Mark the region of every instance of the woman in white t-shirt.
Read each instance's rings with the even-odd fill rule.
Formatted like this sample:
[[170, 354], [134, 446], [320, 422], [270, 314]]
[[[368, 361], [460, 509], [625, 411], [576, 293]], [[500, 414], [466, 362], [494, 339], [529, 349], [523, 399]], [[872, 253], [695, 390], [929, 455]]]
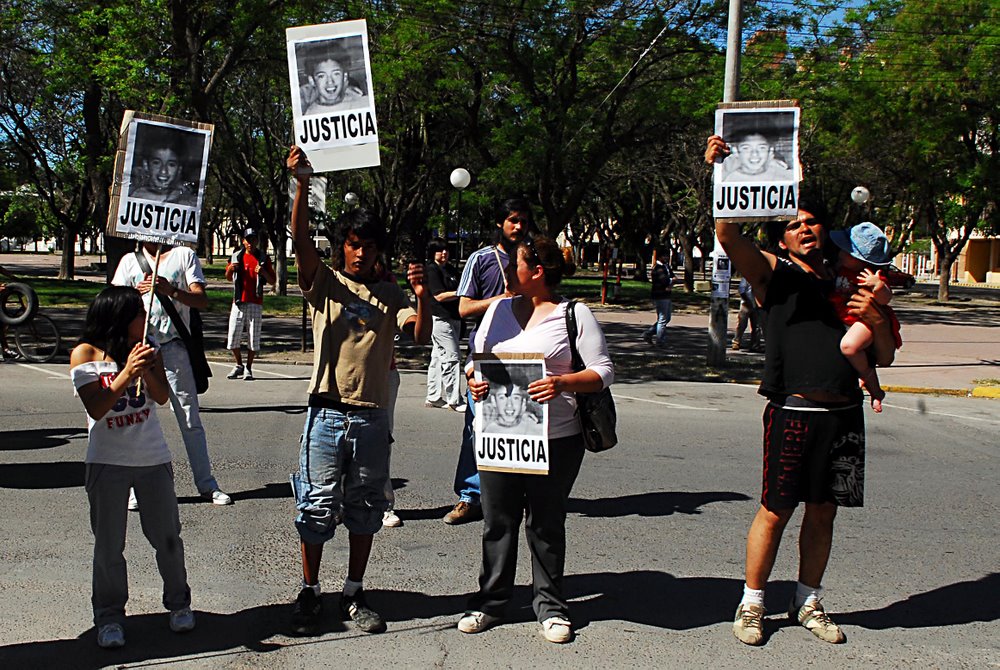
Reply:
[[86, 490], [90, 506], [91, 527], [95, 538], [93, 565], [93, 606], [99, 646], [106, 648], [121, 647], [125, 643], [123, 627], [128, 590], [124, 553], [129, 489], [133, 487], [142, 505], [139, 512], [143, 531], [156, 553], [156, 562], [164, 584], [163, 603], [170, 612], [169, 625], [174, 632], [190, 631], [195, 624], [187, 578], [170, 454], [156, 414], [156, 405], [168, 402], [168, 383], [155, 338], [142, 343], [146, 314], [140, 293], [132, 287], [112, 286], [101, 291], [89, 308], [81, 338], [71, 355], [71, 378], [88, 415], [89, 442], [86, 457]]
[[[548, 404], [549, 473], [545, 475], [480, 471], [484, 520], [483, 559], [478, 591], [469, 602], [469, 609], [457, 624], [462, 633], [479, 633], [497, 622], [503, 615], [514, 588], [519, 525], [525, 517], [527, 542], [532, 556], [534, 609], [546, 640], [559, 643], [572, 640], [572, 628], [562, 590], [566, 546], [565, 535], [566, 503], [585, 454], [575, 394], [599, 391], [612, 383], [614, 374], [603, 333], [590, 310], [580, 303], [575, 308], [578, 331], [576, 345], [586, 369], [574, 373], [566, 325], [567, 300], [554, 293], [563, 276], [571, 274], [575, 268], [552, 239], [536, 236], [522, 241], [507, 272], [508, 289], [517, 295], [492, 302], [477, 332], [471, 349], [476, 353], [540, 353], [544, 356], [546, 376], [527, 385], [527, 391], [532, 401]], [[471, 363], [465, 369], [472, 398], [480, 403], [489, 392], [488, 381], [476, 382]]]

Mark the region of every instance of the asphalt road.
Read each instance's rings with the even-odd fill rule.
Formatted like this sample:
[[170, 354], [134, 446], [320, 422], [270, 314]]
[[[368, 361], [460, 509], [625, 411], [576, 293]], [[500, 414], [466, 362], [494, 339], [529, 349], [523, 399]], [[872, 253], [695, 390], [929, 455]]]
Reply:
[[[86, 418], [63, 367], [7, 364], [0, 387], [0, 668], [63, 667], [299, 668], [316, 666], [450, 668], [481, 667], [834, 667], [1000, 668], [1000, 551], [997, 540], [1000, 422], [994, 400], [892, 394], [882, 416], [869, 415], [867, 507], [841, 513], [827, 579], [825, 604], [849, 637], [846, 645], [828, 645], [788, 622], [783, 613], [794, 586], [795, 542], [791, 534], [782, 548], [767, 597], [767, 645], [745, 648], [731, 635], [730, 622], [741, 591], [744, 539], [759, 489], [760, 398], [748, 386], [671, 382], [616, 384], [622, 445], [611, 452], [588, 456], [570, 502], [567, 588], [578, 638], [564, 647], [544, 642], [530, 610], [529, 565], [523, 544], [510, 622], [477, 636], [462, 635], [453, 627], [478, 574], [480, 523], [448, 528], [439, 519], [454, 501], [451, 485], [463, 417], [450, 411], [423, 409], [423, 374], [404, 372], [397, 412], [393, 475], [403, 527], [379, 532], [366, 582], [371, 602], [389, 621], [389, 633], [369, 637], [336, 620], [337, 595], [326, 596], [327, 625], [321, 638], [301, 639], [283, 635], [300, 576], [288, 474], [295, 469], [307, 367], [259, 364], [255, 383], [225, 380], [220, 363], [202, 410], [217, 478], [237, 503], [223, 509], [197, 499], [175, 423], [165, 411], [161, 415], [174, 455], [187, 564], [199, 628], [183, 637], [169, 632], [152, 554], [132, 514], [127, 549], [131, 595], [124, 650], [102, 651], [96, 645], [89, 602], [92, 541], [83, 484]], [[346, 538], [338, 536], [328, 545], [323, 571], [325, 590], [336, 595], [346, 570]]]

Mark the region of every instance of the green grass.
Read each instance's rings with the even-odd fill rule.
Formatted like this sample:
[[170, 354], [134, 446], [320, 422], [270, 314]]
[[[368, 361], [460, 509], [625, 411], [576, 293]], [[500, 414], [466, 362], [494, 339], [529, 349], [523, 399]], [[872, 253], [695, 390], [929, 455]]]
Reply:
[[[38, 294], [42, 307], [86, 307], [104, 286], [98, 282], [78, 280], [69, 281], [45, 278], [33, 278], [30, 282]], [[623, 279], [617, 299], [612, 299], [614, 282], [610, 280], [608, 285], [607, 304], [626, 309], [650, 310], [649, 283]], [[559, 292], [563, 295], [593, 303], [599, 303], [601, 296], [601, 276], [578, 276], [562, 281]], [[301, 297], [266, 295], [265, 302], [265, 314], [295, 316], [301, 314]], [[698, 293], [688, 293], [682, 289], [674, 289], [672, 297], [675, 309], [705, 309], [710, 303], [710, 295]], [[232, 299], [231, 288], [208, 289], [210, 312], [228, 312]], [[214, 281], [224, 279], [224, 264], [218, 263], [204, 268], [205, 275]], [[289, 268], [288, 286], [294, 286], [298, 280], [294, 268]], [[739, 309], [738, 298], [731, 301], [731, 309]], [[405, 281], [400, 281], [400, 285], [405, 288]]]
[[[104, 287], [103, 283], [80, 280], [71, 281], [41, 278], [33, 278], [30, 283], [39, 297], [40, 305], [44, 308], [86, 307]], [[267, 295], [265, 299], [265, 312], [270, 315], [297, 315], [301, 313], [301, 296], [273, 296]], [[209, 303], [208, 312], [228, 312], [232, 301], [232, 291], [228, 289], [213, 289], [208, 289]]]

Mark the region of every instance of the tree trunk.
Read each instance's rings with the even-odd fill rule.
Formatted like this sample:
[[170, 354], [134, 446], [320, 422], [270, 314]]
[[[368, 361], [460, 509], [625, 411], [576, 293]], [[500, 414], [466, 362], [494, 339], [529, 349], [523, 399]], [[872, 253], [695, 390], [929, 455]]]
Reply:
[[939, 248], [940, 269], [938, 291], [938, 302], [948, 302], [950, 298], [950, 279], [951, 269], [956, 257], [946, 251], [943, 254]]
[[58, 278], [65, 280], [71, 280], [75, 278], [75, 242], [76, 234], [67, 225], [63, 232], [63, 247], [60, 268]]

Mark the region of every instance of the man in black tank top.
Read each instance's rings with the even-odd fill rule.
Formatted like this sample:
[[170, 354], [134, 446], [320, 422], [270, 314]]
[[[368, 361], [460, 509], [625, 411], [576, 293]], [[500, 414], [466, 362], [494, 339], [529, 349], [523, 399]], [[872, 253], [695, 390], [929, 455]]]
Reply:
[[[855, 371], [839, 350], [844, 328], [827, 298], [833, 287], [834, 275], [822, 256], [827, 236], [825, 207], [801, 187], [796, 220], [769, 225], [768, 231], [777, 252], [761, 251], [750, 238], [741, 234], [739, 224], [716, 222], [716, 234], [736, 270], [751, 284], [754, 296], [767, 315], [764, 375], [759, 392], [770, 400], [764, 412], [764, 467], [761, 503], [747, 535], [745, 595], [737, 609], [733, 629], [738, 640], [751, 645], [763, 644], [763, 594], [786, 525], [799, 502], [806, 503], [799, 540], [800, 555], [797, 591], [789, 608], [789, 616], [822, 640], [833, 643], [845, 642], [844, 634], [823, 610], [821, 584], [832, 545], [834, 520], [838, 506], [862, 506], [863, 498], [865, 440], [861, 396]], [[895, 348], [889, 318], [864, 287], [849, 302], [850, 311], [872, 329], [875, 363], [885, 367], [893, 362]], [[729, 154], [729, 148], [719, 136], [711, 136], [704, 156], [709, 165]]]

